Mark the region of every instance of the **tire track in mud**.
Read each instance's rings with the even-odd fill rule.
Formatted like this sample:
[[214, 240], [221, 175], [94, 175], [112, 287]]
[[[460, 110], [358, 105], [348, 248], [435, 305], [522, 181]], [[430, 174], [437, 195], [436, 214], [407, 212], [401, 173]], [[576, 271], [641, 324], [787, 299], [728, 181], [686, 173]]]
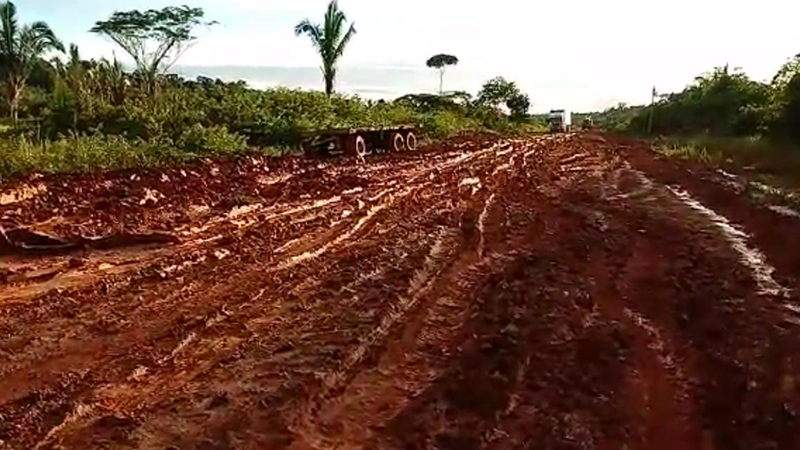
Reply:
[[456, 143], [426, 154], [379, 157], [364, 166], [348, 166], [349, 160], [311, 163], [289, 173], [271, 172], [264, 189], [286, 189], [281, 195], [214, 207], [182, 225], [188, 240], [153, 257], [140, 269], [27, 300], [29, 308], [0, 304], [0, 357], [4, 363], [0, 383], [0, 448], [426, 448], [690, 448], [740, 448], [791, 443], [796, 423], [783, 410], [799, 405], [793, 374], [797, 339], [771, 327], [779, 324], [752, 271], [719, 228], [717, 218], [704, 215], [643, 172], [629, 166], [625, 151], [600, 136], [566, 136]]
[[[357, 222], [353, 231], [354, 232], [359, 230], [366, 222], [363, 218]], [[334, 240], [334, 244], [342, 243], [341, 242], [345, 239], [336, 238], [338, 239]], [[453, 166], [452, 161], [447, 161], [443, 164], [450, 166]], [[330, 248], [330, 246], [326, 247], [323, 247], [324, 251]], [[177, 348], [179, 348], [184, 347], [179, 343]], [[289, 267], [278, 267], [278, 269], [284, 269]], [[313, 255], [311, 256], [320, 256], [318, 255], [322, 253], [318, 253]], [[407, 196], [408, 191], [402, 194]], [[295, 262], [300, 262], [297, 260], [289, 260]], [[187, 343], [186, 339], [180, 342], [182, 342]], [[189, 336], [194, 336], [193, 334], [189, 334]], [[370, 218], [368, 214], [367, 219], [369, 219]], [[378, 198], [382, 197], [379, 194]], [[431, 170], [436, 170], [436, 168], [435, 168]], [[238, 217], [241, 214], [237, 214]], [[91, 421], [88, 418], [87, 421]], [[209, 347], [207, 346], [201, 346], [204, 347]], [[376, 212], [378, 211], [372, 211], [374, 212], [372, 213]]]
[[[385, 320], [381, 322], [385, 328], [387, 323]], [[356, 350], [357, 351], [353, 354], [356, 355], [356, 360], [358, 359], [357, 357], [360, 353]], [[378, 334], [381, 334], [381, 326], [379, 326], [378, 329]], [[391, 315], [387, 317], [394, 317]], [[366, 348], [364, 347], [359, 347], [362, 348]], [[368, 340], [369, 342], [369, 339]]]

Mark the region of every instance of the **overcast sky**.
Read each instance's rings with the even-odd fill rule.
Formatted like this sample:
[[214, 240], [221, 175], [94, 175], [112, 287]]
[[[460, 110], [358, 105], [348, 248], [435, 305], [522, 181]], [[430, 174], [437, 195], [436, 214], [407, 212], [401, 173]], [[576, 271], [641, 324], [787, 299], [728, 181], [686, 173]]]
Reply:
[[[499, 74], [518, 82], [530, 95], [536, 107], [566, 107], [576, 110], [602, 108], [618, 102], [639, 103], [647, 101], [653, 84], [662, 92], [680, 89], [700, 73], [726, 63], [743, 69], [755, 79], [768, 80], [782, 63], [800, 51], [800, 0], [661, 0], [572, 0], [568, 1], [514, 0], [394, 0], [340, 0], [340, 5], [359, 30], [341, 64], [347, 68], [397, 66], [424, 67], [425, 60], [434, 53], [452, 53], [462, 61], [452, 74], [459, 88], [478, 90], [479, 81]], [[111, 56], [114, 46], [100, 37], [87, 33], [95, 21], [107, 18], [114, 10], [151, 8], [183, 3], [204, 8], [208, 17], [221, 24], [201, 33], [202, 39], [180, 60], [182, 65], [217, 66], [319, 66], [318, 61], [307, 39], [294, 37], [293, 26], [305, 16], [315, 21], [321, 19], [328, 1], [324, 0], [16, 0], [21, 21], [46, 20], [62, 40], [79, 44], [84, 57]], [[436, 73], [431, 73], [433, 88], [436, 84]]]

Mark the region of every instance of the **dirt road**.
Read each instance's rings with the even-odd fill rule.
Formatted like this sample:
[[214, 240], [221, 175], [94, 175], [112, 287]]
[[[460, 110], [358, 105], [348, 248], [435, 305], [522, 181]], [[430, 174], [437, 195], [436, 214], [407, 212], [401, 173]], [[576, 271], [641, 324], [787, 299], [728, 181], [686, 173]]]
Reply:
[[0, 449], [507, 449], [511, 448], [640, 449], [800, 449], [800, 231], [800, 219], [749, 204], [722, 175], [683, 168], [657, 159], [642, 145], [595, 134], [513, 140], [484, 137], [457, 140], [414, 154], [379, 156], [360, 166], [352, 160], [244, 159], [237, 162], [207, 162], [173, 170], [31, 180], [4, 189], [0, 215], [6, 234], [0, 262]]

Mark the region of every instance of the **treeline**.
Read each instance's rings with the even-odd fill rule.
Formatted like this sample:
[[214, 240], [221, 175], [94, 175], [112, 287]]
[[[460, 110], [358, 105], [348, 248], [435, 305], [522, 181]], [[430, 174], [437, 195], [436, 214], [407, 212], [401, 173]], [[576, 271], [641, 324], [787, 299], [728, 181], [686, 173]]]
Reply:
[[[279, 88], [266, 90], [251, 89], [243, 82], [227, 82], [203, 77], [190, 81], [167, 73], [168, 68], [194, 38], [192, 29], [215, 23], [203, 21], [202, 9], [174, 6], [159, 10], [116, 12], [109, 20], [98, 22], [93, 31], [113, 38], [135, 62], [135, 70], [129, 71], [117, 60], [85, 60], [74, 45], [67, 50], [44, 23], [19, 26], [13, 3], [0, 3], [0, 77], [7, 82], [0, 99], [6, 120], [0, 131], [0, 179], [32, 172], [56, 172], [135, 167], [178, 161], [202, 156], [234, 154], [256, 148], [280, 151], [297, 147], [308, 133], [328, 128], [417, 124], [426, 136], [438, 138], [469, 130], [516, 131], [532, 126], [527, 112], [531, 101], [514, 83], [498, 77], [487, 82], [476, 97], [463, 92], [434, 95], [409, 95], [394, 101], [373, 101], [333, 93], [336, 62], [323, 59], [326, 93]], [[335, 21], [340, 30], [303, 21], [297, 30], [317, 37], [317, 29], [333, 33], [342, 52], [352, 32], [342, 36], [345, 19], [334, 0], [325, 21]], [[64, 51], [67, 56], [47, 59], [46, 55]], [[155, 51], [142, 51], [149, 44]]]
[[77, 47], [71, 47], [69, 61], [40, 62], [20, 104], [19, 115], [24, 134], [50, 140], [76, 134], [102, 134], [149, 141], [165, 141], [191, 151], [209, 150], [206, 134], [217, 138], [228, 133], [231, 146], [245, 138], [248, 144], [264, 146], [290, 146], [299, 144], [303, 137], [316, 130], [341, 127], [378, 126], [413, 123], [419, 125], [425, 134], [435, 137], [445, 137], [463, 130], [486, 129], [508, 132], [525, 124], [530, 101], [514, 84], [500, 77], [488, 81], [476, 97], [464, 92], [438, 94], [410, 94], [390, 102], [365, 100], [359, 97], [283, 88], [262, 90], [249, 88], [245, 82], [229, 82], [203, 77], [190, 81], [175, 75], [158, 76], [154, 90], [150, 81], [140, 78], [139, 73], [127, 73], [118, 61], [99, 60], [81, 60]]
[[652, 105], [631, 107], [624, 105], [609, 109], [596, 116], [596, 123], [606, 129], [653, 135], [705, 135], [725, 137], [748, 137], [757, 136], [780, 140], [800, 141], [800, 54], [783, 65], [769, 84], [753, 80], [739, 70], [732, 70], [728, 66], [716, 68], [709, 73], [697, 77], [693, 83], [680, 92], [659, 96]]
[[506, 113], [506, 102], [482, 94], [475, 98], [465, 93], [437, 95], [409, 95], [392, 102], [370, 101], [336, 94], [280, 88], [265, 90], [250, 89], [244, 82], [227, 82], [206, 78], [188, 81], [175, 76], [160, 76], [155, 94], [133, 74], [126, 73], [116, 61], [85, 61], [76, 58], [39, 76], [41, 83], [30, 86], [20, 103], [20, 120], [0, 134], [0, 178], [35, 171], [58, 172], [102, 168], [106, 169], [152, 165], [210, 155], [234, 154], [258, 147], [276, 151], [296, 149], [308, 133], [327, 128], [417, 124], [425, 136], [439, 138], [471, 130], [522, 131], [532, 126], [516, 102], [522, 101], [516, 95], [509, 101], [517, 112]]

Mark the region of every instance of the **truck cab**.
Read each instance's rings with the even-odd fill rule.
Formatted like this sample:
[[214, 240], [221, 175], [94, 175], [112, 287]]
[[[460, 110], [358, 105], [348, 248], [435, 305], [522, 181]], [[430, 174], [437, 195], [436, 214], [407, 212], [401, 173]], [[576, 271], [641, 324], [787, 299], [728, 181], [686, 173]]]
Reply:
[[571, 132], [571, 127], [572, 117], [571, 112], [563, 109], [556, 110], [551, 110], [548, 116], [547, 121], [550, 131], [554, 133], [565, 132]]

